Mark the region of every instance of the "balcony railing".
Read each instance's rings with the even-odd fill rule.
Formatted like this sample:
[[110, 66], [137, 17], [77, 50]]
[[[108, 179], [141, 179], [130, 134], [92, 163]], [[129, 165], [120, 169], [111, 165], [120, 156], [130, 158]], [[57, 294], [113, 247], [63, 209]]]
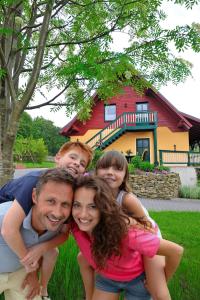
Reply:
[[99, 147], [107, 140], [112, 136], [118, 132], [123, 130], [127, 130], [128, 128], [132, 128], [132, 130], [139, 128], [140, 126], [144, 128], [149, 126], [152, 125], [157, 125], [157, 112], [126, 112], [128, 113], [124, 113], [119, 116], [113, 121], [103, 129], [101, 130], [89, 140], [86, 142], [91, 148], [95, 148]]

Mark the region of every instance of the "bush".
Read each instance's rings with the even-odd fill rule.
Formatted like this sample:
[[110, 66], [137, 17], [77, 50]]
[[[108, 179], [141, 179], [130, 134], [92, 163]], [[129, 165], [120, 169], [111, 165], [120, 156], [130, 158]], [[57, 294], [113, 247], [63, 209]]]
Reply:
[[96, 149], [94, 152], [93, 158], [91, 163], [90, 164], [88, 168], [89, 172], [91, 170], [94, 170], [96, 166], [96, 164], [98, 160], [103, 154], [104, 153], [103, 150]]
[[196, 187], [182, 186], [180, 189], [179, 193], [179, 197], [181, 198], [196, 199], [200, 199], [200, 187]]
[[131, 164], [133, 164], [135, 168], [140, 168], [140, 164], [142, 163], [142, 160], [140, 156], [137, 155], [135, 156], [131, 159]]
[[134, 165], [129, 163], [128, 166], [128, 170], [130, 174], [135, 174], [135, 170], [136, 170]]
[[26, 138], [20, 137], [16, 139], [16, 140], [14, 148], [14, 160], [17, 161], [37, 162], [40, 163], [45, 160], [45, 159], [48, 154], [48, 152], [43, 140], [44, 139], [38, 139], [34, 140], [33, 138]]
[[155, 168], [153, 163], [152, 165], [151, 163], [147, 161], [143, 161], [140, 163], [140, 167], [139, 168], [144, 171], [149, 172], [153, 172], [154, 168]]

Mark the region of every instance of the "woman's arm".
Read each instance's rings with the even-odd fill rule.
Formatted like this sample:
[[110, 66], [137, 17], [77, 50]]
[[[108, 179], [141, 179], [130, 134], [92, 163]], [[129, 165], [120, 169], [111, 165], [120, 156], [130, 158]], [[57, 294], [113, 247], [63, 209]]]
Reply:
[[23, 258], [28, 252], [28, 251], [25, 245], [20, 232], [20, 228], [25, 217], [26, 217], [25, 213], [23, 209], [17, 201], [18, 200], [14, 200], [12, 206], [10, 207], [3, 220], [2, 226], [1, 233], [4, 239], [10, 248], [16, 253], [19, 258]]
[[167, 240], [161, 239], [160, 241], [160, 245], [157, 254], [165, 256], [165, 270], [166, 280], [168, 281], [172, 276], [174, 274], [180, 263], [183, 252], [184, 251], [183, 247], [177, 244]]

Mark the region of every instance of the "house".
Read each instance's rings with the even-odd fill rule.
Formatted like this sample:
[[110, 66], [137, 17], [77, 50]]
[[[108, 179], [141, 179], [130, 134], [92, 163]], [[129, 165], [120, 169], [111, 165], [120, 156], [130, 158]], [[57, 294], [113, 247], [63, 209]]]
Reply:
[[[155, 164], [174, 164], [172, 163], [188, 164], [188, 160], [191, 162], [197, 158], [188, 156], [189, 150], [193, 149], [196, 144], [200, 145], [200, 119], [195, 118], [179, 111], [162, 95], [149, 87], [142, 96], [137, 94], [132, 87], [128, 86], [123, 88], [123, 92], [111, 98], [106, 104], [98, 99], [98, 95], [94, 95], [94, 104], [91, 118], [87, 121], [83, 122], [79, 121], [76, 117], [61, 129], [61, 134], [68, 137], [73, 141], [77, 139], [90, 145], [93, 149], [118, 150], [129, 156], [138, 154], [143, 156], [143, 159]], [[197, 161], [200, 163], [200, 154], [198, 153]]]

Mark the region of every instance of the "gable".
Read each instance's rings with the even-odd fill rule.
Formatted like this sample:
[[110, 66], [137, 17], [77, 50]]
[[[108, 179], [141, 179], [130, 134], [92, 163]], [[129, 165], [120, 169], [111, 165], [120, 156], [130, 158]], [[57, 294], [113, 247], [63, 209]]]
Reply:
[[[116, 104], [116, 116], [129, 112], [136, 112], [136, 104], [144, 102], [148, 102], [148, 110], [158, 112], [158, 127], [168, 127], [172, 131], [188, 131], [192, 125], [171, 103], [159, 93], [155, 92], [151, 89], [146, 90], [145, 95], [140, 95], [136, 93], [132, 87], [124, 87], [124, 91], [108, 100], [107, 104]], [[105, 102], [98, 100], [94, 103], [92, 115], [90, 119], [84, 122], [80, 122], [76, 117], [61, 130], [61, 134], [67, 136], [78, 136], [83, 135], [90, 129], [97, 129], [99, 130], [105, 128], [110, 122], [105, 121], [104, 110]]]

